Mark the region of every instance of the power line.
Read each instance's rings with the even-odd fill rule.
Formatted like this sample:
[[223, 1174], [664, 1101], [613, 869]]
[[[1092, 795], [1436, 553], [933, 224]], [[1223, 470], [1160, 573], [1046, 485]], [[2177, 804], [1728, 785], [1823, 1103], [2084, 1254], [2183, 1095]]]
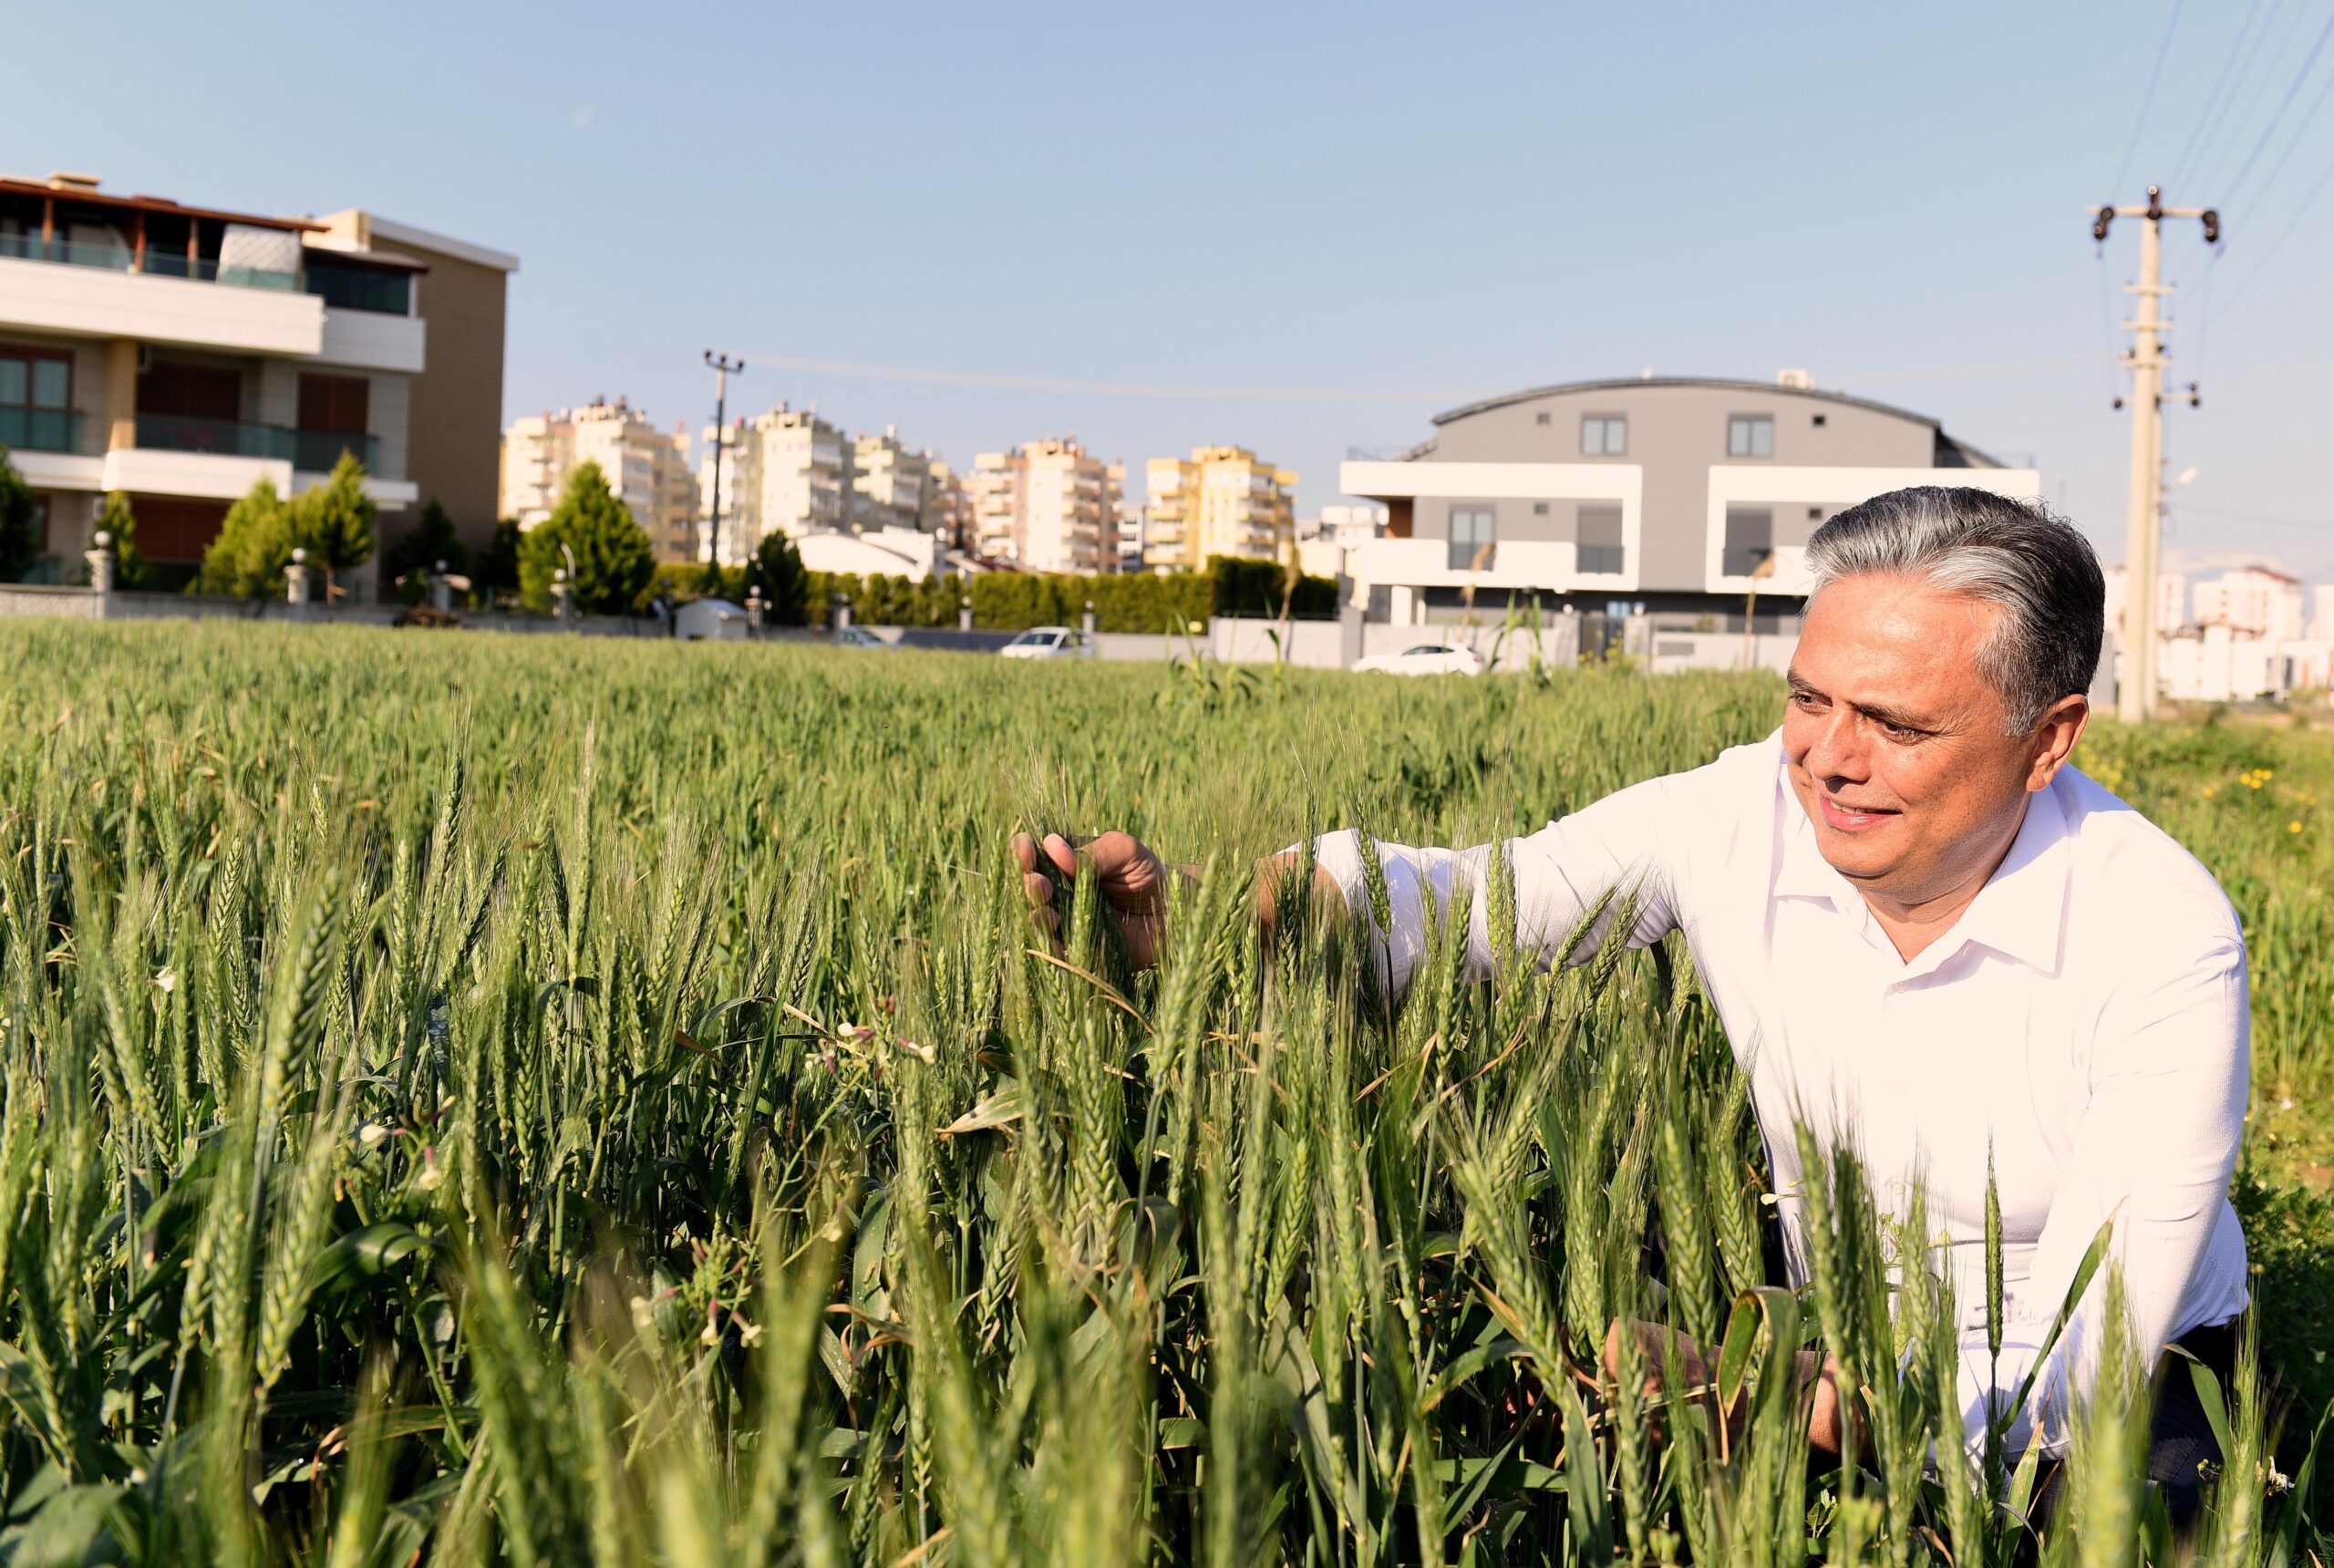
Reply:
[[[2214, 122], [2196, 150], [2196, 162], [2187, 178], [2196, 183], [2222, 184], [2212, 159], [2218, 155], [2224, 131], [2236, 131], [2255, 100], [2253, 78], [2257, 61], [2267, 61], [2273, 70], [2275, 59], [2286, 57], [2288, 39], [2279, 39], [2279, 46], [2265, 55], [2285, 0], [2273, 0], [2217, 109]], [[2298, 11], [2294, 21], [2297, 27], [2306, 17]]]
[[2263, 253], [2251, 270], [2243, 276], [2221, 308], [2225, 315], [2246, 295], [2278, 251], [2298, 227], [2334, 177], [2334, 162], [2329, 162], [2296, 206], [2287, 226]]
[[2227, 197], [2233, 201], [2247, 175], [2270, 140], [2278, 123], [2295, 100], [2330, 36], [2334, 36], [2334, 15], [2330, 15], [2325, 26], [2319, 33], [2308, 56], [2244, 161], [2231, 180], [2223, 183]]
[[2197, 122], [2174, 164], [2173, 181], [2176, 186], [2181, 183], [2209, 123], [2215, 119], [2215, 111], [2221, 108], [2223, 92], [2262, 7], [2263, 0], [2252, 0], [2226, 57], [2207, 95]]
[[754, 356], [764, 363], [793, 369], [870, 379], [905, 381], [1001, 390], [1072, 395], [1177, 399], [1303, 403], [1378, 403], [1461, 402], [1478, 394], [1470, 392], [1328, 388], [1271, 388], [1072, 380], [930, 368], [876, 365], [762, 353]]
[[2173, 503], [2173, 510], [2195, 512], [2209, 516], [2265, 524], [2293, 527], [2311, 530], [2334, 529], [2334, 517], [2309, 520], [2228, 509], [2215, 508], [2183, 501]]
[[2329, 73], [2309, 109], [2297, 127], [2266, 176], [2261, 191], [2263, 196], [2275, 188], [2279, 175], [2305, 139], [2308, 129], [2334, 90], [2334, 73]]
[[2122, 189], [2136, 146], [2144, 127], [2179, 19], [2185, 0], [2174, 0], [2154, 64], [2148, 80], [2121, 163], [2109, 189], [2119, 191]]

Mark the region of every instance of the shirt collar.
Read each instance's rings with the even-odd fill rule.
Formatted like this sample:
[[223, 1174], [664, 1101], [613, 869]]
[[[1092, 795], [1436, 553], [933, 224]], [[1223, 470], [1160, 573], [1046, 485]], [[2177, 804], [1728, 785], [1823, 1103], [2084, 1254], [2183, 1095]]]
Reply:
[[[1952, 930], [1909, 967], [1923, 971], [1974, 942], [2049, 975], [2060, 966], [2071, 867], [2067, 819], [2054, 787], [2029, 794], [2023, 821], [2008, 854]], [[1864, 914], [1861, 894], [1823, 856], [1811, 823], [1785, 774], [1778, 781], [1785, 822], [1772, 895], [1823, 899], [1844, 913]]]
[[1845, 878], [1824, 859], [1816, 841], [1813, 826], [1791, 783], [1787, 769], [1778, 779], [1780, 804], [1786, 823], [1773, 889], [1775, 897], [1800, 897], [1826, 900], [1843, 911], [1860, 905], [1861, 900]]
[[1964, 943], [1977, 943], [2046, 974], [2056, 973], [2060, 962], [2071, 862], [2066, 816], [2054, 787], [2029, 794], [2024, 820], [2008, 854], [1958, 922], [1953, 935]]

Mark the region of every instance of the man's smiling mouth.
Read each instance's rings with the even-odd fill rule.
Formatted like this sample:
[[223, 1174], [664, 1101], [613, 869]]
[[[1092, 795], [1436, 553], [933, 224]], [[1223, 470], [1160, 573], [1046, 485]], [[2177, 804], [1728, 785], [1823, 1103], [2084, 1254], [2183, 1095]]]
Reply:
[[1828, 795], [1819, 795], [1819, 810], [1825, 824], [1840, 830], [1852, 832], [1870, 830], [1895, 820], [1902, 813], [1895, 809], [1848, 805]]

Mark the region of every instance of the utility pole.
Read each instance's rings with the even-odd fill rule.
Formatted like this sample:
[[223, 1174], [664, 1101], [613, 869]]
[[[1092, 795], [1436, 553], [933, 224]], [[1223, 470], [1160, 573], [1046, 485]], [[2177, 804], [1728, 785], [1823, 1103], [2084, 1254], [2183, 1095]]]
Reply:
[[718, 571], [719, 508], [723, 461], [729, 447], [726, 427], [726, 383], [728, 373], [743, 373], [747, 364], [741, 358], [735, 360], [708, 349], [703, 353], [703, 362], [717, 371], [717, 416], [714, 428], [713, 488], [708, 524], [707, 570]]
[[[2144, 206], [2102, 206], [2092, 209], [2092, 237], [2103, 245], [2115, 217], [2143, 219], [2139, 281], [2126, 289], [2137, 298], [2133, 320], [2123, 325], [2134, 334], [2133, 346], [2123, 356], [2133, 372], [2133, 427], [2126, 558], [2126, 599], [2122, 624], [2123, 664], [2118, 692], [2118, 717], [2127, 723], [2144, 722], [2156, 708], [2157, 644], [2156, 599], [2161, 553], [2162, 434], [2163, 330], [2172, 323], [2159, 315], [2158, 298], [2171, 291], [2161, 280], [2163, 218], [2199, 218], [2208, 244], [2221, 239], [2220, 216], [2215, 209], [2166, 208], [2158, 186], [2150, 185]], [[2198, 401], [2193, 383], [2189, 389], [2191, 406]]]

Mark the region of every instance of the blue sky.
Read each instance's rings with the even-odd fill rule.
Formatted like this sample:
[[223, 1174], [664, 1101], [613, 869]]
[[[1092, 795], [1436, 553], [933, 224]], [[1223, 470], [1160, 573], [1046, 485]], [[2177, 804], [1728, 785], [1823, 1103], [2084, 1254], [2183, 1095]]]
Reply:
[[516, 253], [506, 391], [511, 413], [625, 393], [662, 422], [710, 416], [706, 346], [746, 356], [731, 409], [809, 402], [852, 429], [887, 425], [951, 458], [1066, 431], [1131, 465], [1203, 442], [1237, 441], [1301, 472], [1300, 506], [1332, 500], [1346, 450], [1408, 446], [1439, 408], [1517, 387], [1646, 370], [1769, 378], [1780, 368], [1936, 415], [1965, 440], [2043, 469], [2050, 495], [2120, 558], [2128, 442], [2112, 359], [2138, 239], [2126, 226], [2097, 259], [2083, 209], [2163, 181], [2173, 201], [2220, 203], [2229, 239], [2213, 261], [2189, 223], [2169, 237], [2176, 378], [2203, 382], [2205, 406], [2169, 414], [2171, 471], [2193, 468], [2166, 542], [2180, 562], [2266, 559], [2334, 579], [2334, 508], [2325, 500], [2333, 299], [2320, 284], [2334, 231], [2334, 49], [2330, 0], [2189, 0], [2167, 36], [2172, 0], [2120, 5], [822, 6], [108, 5], [24, 9], [9, 25], [18, 59], [106, 63], [13, 75], [0, 105], [0, 168], [96, 171], [113, 188], [287, 213], [356, 205]]

